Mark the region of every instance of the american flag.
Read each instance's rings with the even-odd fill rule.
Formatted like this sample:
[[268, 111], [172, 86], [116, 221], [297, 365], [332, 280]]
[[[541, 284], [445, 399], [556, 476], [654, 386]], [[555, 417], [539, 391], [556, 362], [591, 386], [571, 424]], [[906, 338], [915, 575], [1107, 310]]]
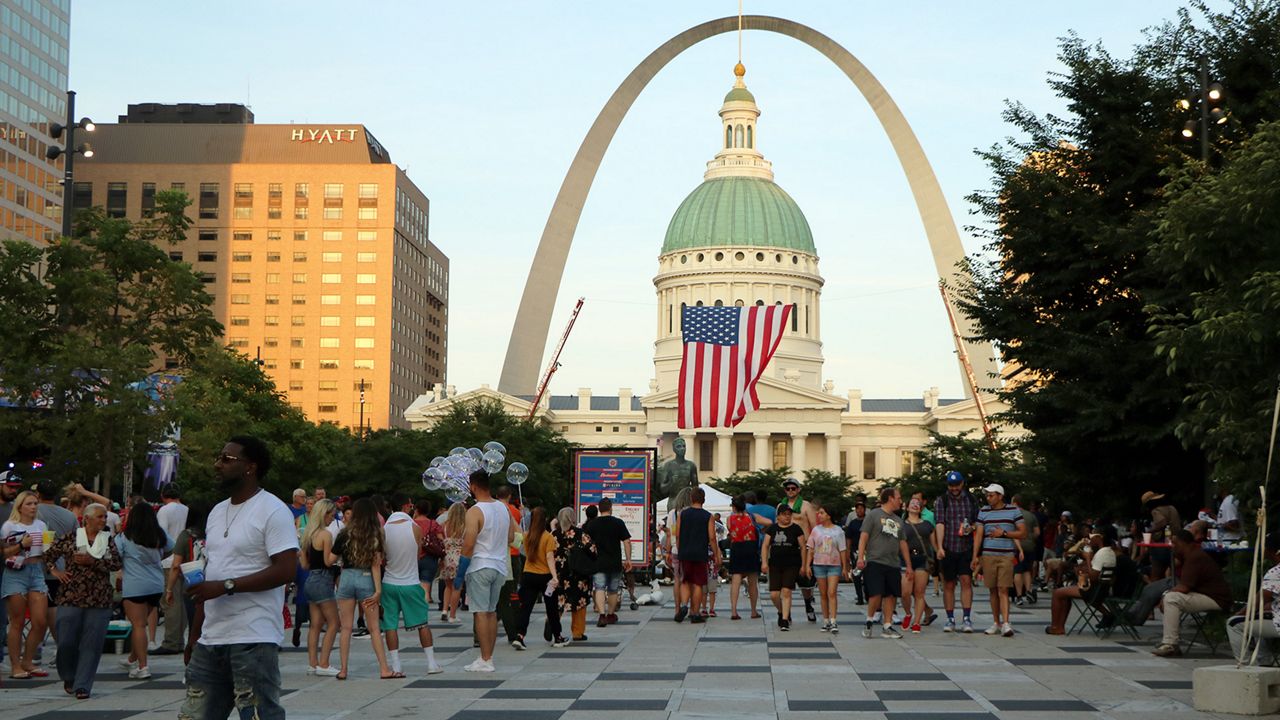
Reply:
[[759, 407], [756, 385], [779, 344], [791, 310], [789, 304], [740, 307], [686, 306], [682, 308], [683, 356], [679, 383], [678, 428], [734, 427], [742, 421], [747, 413]]

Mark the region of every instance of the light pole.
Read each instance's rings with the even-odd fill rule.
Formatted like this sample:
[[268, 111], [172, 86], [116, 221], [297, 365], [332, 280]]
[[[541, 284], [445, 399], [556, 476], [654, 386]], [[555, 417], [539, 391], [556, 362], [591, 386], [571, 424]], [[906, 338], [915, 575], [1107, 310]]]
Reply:
[[73, 211], [72, 204], [74, 190], [73, 175], [73, 159], [76, 154], [82, 154], [87, 158], [93, 156], [94, 152], [90, 143], [86, 142], [76, 147], [74, 135], [77, 128], [83, 129], [87, 132], [93, 132], [95, 128], [93, 121], [86, 117], [75, 121], [75, 91], [68, 91], [66, 125], [54, 123], [49, 134], [57, 141], [66, 132], [65, 148], [51, 145], [46, 152], [46, 157], [52, 161], [65, 153], [63, 188], [62, 236], [71, 237]]
[[[1225, 109], [1220, 106], [1224, 95], [1224, 88], [1219, 82], [1209, 82], [1207, 62], [1201, 61], [1199, 72], [1199, 119], [1189, 119], [1184, 124], [1180, 134], [1187, 139], [1195, 138], [1198, 127], [1200, 139], [1201, 161], [1207, 163], [1209, 158], [1209, 133], [1210, 125], [1221, 125], [1227, 123], [1229, 116]], [[1179, 109], [1186, 111], [1191, 109], [1193, 102], [1190, 98], [1181, 98], [1176, 104]]]
[[365, 398], [365, 381], [362, 377], [359, 383], [359, 431], [360, 439], [363, 443], [365, 439], [364, 416]]

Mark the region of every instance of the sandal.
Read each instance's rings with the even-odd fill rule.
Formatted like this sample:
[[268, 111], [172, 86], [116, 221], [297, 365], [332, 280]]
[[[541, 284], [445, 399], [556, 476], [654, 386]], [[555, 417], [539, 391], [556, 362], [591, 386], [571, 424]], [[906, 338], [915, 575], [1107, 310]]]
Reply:
[[11, 674], [11, 679], [16, 680], [28, 680], [32, 678], [32, 675], [28, 672], [23, 672], [21, 673]]
[[402, 672], [394, 672], [389, 675], [380, 675], [380, 679], [384, 680], [397, 679], [403, 679], [407, 676]]
[[75, 691], [71, 684], [64, 684], [64, 692], [69, 695], [74, 695]]
[[758, 619], [762, 618], [762, 615], [758, 612], [754, 612], [754, 610], [751, 614], [751, 619]]
[[347, 671], [342, 669], [335, 677], [337, 680], [344, 681], [347, 679]]
[[44, 678], [49, 676], [48, 672], [38, 669], [34, 669], [29, 672], [29, 676], [33, 678]]
[[80, 700], [90, 699], [90, 693], [86, 690], [82, 689], [75, 692], [75, 697]]
[[741, 620], [741, 616], [736, 613], [732, 613], [730, 620]]

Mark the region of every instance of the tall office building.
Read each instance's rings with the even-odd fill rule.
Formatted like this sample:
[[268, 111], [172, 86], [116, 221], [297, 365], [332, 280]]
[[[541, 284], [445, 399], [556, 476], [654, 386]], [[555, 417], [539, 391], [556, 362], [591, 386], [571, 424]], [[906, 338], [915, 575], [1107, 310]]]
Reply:
[[62, 206], [62, 160], [46, 160], [45, 151], [54, 141], [49, 134], [51, 124], [63, 122], [66, 114], [70, 0], [0, 0], [0, 239], [23, 239], [37, 243], [49, 243], [60, 231]]
[[170, 249], [171, 257], [191, 264], [204, 278], [229, 345], [248, 356], [259, 357], [279, 388], [311, 419], [356, 427], [362, 417], [367, 428], [406, 427], [402, 411], [432, 384], [446, 382], [448, 259], [428, 238], [429, 200], [393, 162], [387, 150], [361, 125], [257, 125], [243, 106], [137, 105], [115, 125], [98, 124], [94, 139], [95, 155], [76, 164], [75, 207], [103, 206], [110, 215], [138, 219], [152, 212], [157, 191], [180, 188], [190, 196], [193, 225], [186, 241]]

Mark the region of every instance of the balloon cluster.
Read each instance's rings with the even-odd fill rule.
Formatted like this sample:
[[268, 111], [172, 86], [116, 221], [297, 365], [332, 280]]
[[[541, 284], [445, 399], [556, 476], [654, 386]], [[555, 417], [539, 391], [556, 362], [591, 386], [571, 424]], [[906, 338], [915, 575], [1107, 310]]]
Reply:
[[429, 491], [443, 491], [450, 502], [465, 502], [470, 496], [470, 475], [478, 470], [483, 470], [493, 477], [506, 468], [506, 482], [519, 487], [529, 478], [529, 467], [517, 461], [506, 465], [506, 448], [496, 440], [484, 444], [483, 448], [454, 447], [447, 456], [438, 456], [432, 459], [428, 468], [422, 475], [423, 486]]

